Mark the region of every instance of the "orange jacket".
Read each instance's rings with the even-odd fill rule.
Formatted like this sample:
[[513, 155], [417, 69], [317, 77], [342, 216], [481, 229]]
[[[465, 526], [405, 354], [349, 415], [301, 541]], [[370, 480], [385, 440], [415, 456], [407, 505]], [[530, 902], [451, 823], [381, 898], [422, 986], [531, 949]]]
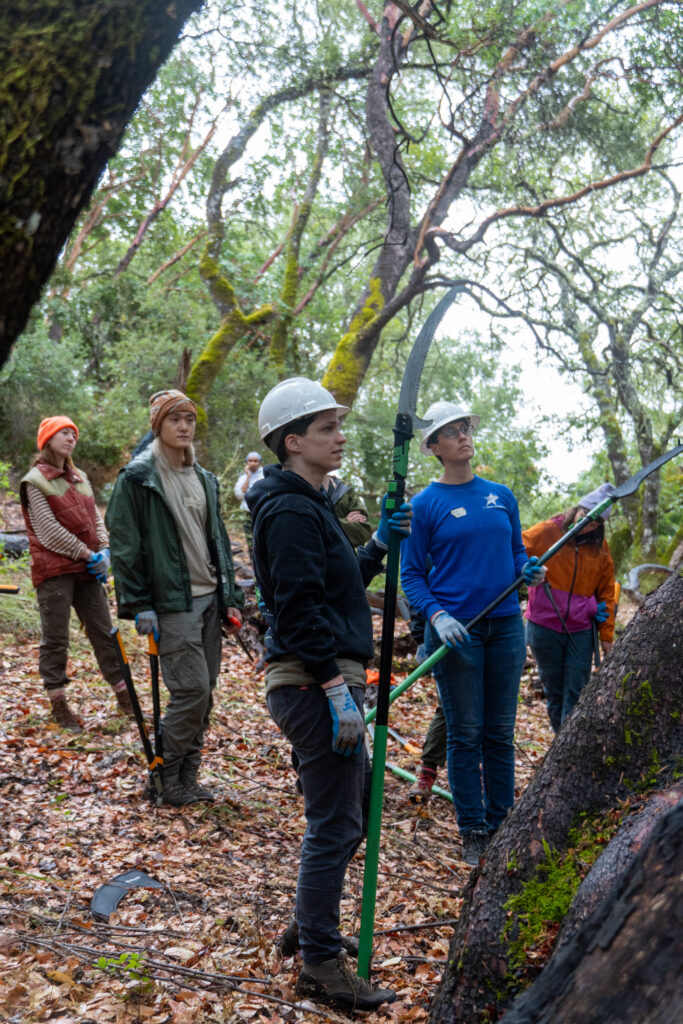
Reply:
[[[615, 583], [613, 563], [606, 540], [599, 548], [592, 544], [578, 544], [572, 539], [546, 562], [547, 573], [546, 579], [550, 586], [555, 603], [565, 622], [569, 632], [576, 632], [590, 628], [599, 601], [605, 601], [610, 616], [599, 628], [601, 641], [612, 642], [614, 633]], [[539, 523], [522, 532], [522, 538], [528, 555], [539, 557], [564, 535], [561, 515], [550, 520]], [[561, 632], [562, 627], [557, 614], [548, 598], [543, 586], [529, 587], [529, 596], [526, 618], [540, 625]]]

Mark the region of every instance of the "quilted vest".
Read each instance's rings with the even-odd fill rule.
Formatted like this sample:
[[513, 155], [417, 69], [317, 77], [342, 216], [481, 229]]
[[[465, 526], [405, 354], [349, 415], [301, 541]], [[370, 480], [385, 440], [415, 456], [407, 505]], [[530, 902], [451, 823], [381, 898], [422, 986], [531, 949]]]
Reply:
[[33, 484], [45, 495], [56, 518], [61, 525], [95, 552], [99, 546], [96, 526], [94, 494], [85, 474], [68, 466], [63, 470], [46, 463], [38, 462], [21, 481], [20, 489], [21, 503], [32, 559], [32, 581], [36, 587], [49, 578], [70, 573], [77, 573], [84, 578], [89, 577], [85, 560], [74, 561], [43, 546], [34, 532], [28, 511], [26, 484]]

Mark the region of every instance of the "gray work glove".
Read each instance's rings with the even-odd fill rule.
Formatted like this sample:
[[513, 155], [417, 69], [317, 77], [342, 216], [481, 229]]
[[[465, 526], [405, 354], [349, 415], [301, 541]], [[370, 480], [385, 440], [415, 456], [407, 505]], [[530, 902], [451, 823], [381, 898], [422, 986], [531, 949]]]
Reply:
[[436, 631], [442, 643], [450, 647], [470, 642], [470, 636], [465, 627], [457, 620], [442, 609], [431, 617], [431, 624]]
[[332, 749], [343, 756], [348, 757], [361, 751], [363, 744], [365, 727], [364, 720], [345, 682], [342, 682], [323, 691], [328, 699], [333, 731]]
[[143, 635], [152, 634], [156, 643], [159, 641], [159, 624], [157, 615], [154, 610], [146, 610], [135, 614], [135, 623], [138, 634]]

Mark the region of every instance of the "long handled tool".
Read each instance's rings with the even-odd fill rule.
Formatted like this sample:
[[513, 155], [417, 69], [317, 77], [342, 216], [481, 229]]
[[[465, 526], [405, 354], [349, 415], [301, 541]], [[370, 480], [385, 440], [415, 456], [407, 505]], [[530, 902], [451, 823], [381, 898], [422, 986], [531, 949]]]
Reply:
[[163, 800], [163, 781], [161, 771], [163, 763], [163, 758], [154, 754], [148, 732], [142, 713], [133, 681], [129, 663], [119, 628], [113, 628], [111, 634], [120, 667], [132, 705], [144, 752], [148, 765], [151, 790], [156, 803], [160, 805]]
[[[626, 481], [594, 508], [539, 558], [538, 564], [543, 565], [588, 524], [598, 518], [608, 507], [619, 499], [634, 494], [644, 479], [668, 461], [683, 452], [683, 444], [678, 446], [663, 454]], [[394, 687], [389, 696], [389, 703], [392, 703], [415, 682], [429, 671], [449, 650], [448, 645], [442, 645], [427, 658], [405, 680]], [[512, 583], [476, 616], [465, 625], [468, 631], [489, 614], [511, 593], [520, 587], [525, 578], [521, 575]], [[375, 718], [377, 709], [372, 707], [365, 717], [366, 725]]]
[[599, 629], [597, 621], [593, 618], [591, 623], [592, 627], [592, 633], [593, 649], [594, 661], [596, 670], [600, 668], [601, 662], [600, 646], [599, 633]]
[[[236, 639], [250, 661], [253, 663], [254, 659], [239, 632], [228, 632], [226, 628], [222, 630], [223, 636], [227, 639]], [[223, 623], [224, 626], [230, 625], [237, 630], [239, 630], [241, 626], [240, 620], [232, 616], [227, 616]]]
[[[161, 723], [161, 713], [159, 683], [159, 663], [158, 646], [153, 634], [148, 634], [148, 644], [152, 690], [153, 720], [155, 766], [163, 767], [163, 741]], [[160, 792], [156, 789], [157, 795], [163, 797], [163, 779]]]
[[[390, 684], [400, 551], [400, 537], [391, 530], [387, 560], [378, 687], [378, 701], [375, 709], [376, 723], [373, 750], [371, 789], [363, 889], [359, 945], [358, 974], [368, 980], [372, 948], [384, 785]], [[420, 331], [406, 364], [399, 400], [399, 407], [394, 426], [393, 477], [388, 487], [387, 512], [399, 510], [404, 499], [410, 441], [413, 436], [413, 427], [430, 425], [417, 417], [416, 410], [420, 379], [429, 347], [441, 319], [456, 296], [465, 289], [457, 284], [444, 296], [432, 312]]]

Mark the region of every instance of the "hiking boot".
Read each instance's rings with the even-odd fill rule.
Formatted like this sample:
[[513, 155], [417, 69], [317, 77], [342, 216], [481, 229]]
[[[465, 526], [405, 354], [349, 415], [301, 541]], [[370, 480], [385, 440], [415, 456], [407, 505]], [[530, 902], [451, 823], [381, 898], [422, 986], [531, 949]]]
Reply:
[[[299, 928], [297, 920], [293, 918], [278, 940], [277, 945], [283, 957], [290, 957], [300, 950]], [[343, 948], [348, 955], [357, 959], [359, 950], [359, 941], [357, 937], [353, 936], [342, 936], [341, 940]]]
[[189, 789], [180, 781], [179, 774], [179, 769], [176, 767], [170, 770], [166, 768], [162, 769], [163, 784], [163, 805], [177, 806], [182, 806], [196, 802], [200, 799], [193, 790]]
[[194, 794], [194, 801], [215, 801], [216, 797], [214, 793], [199, 782], [198, 775], [199, 765], [183, 763], [179, 773], [179, 781], [181, 786], [186, 790]]
[[83, 727], [82, 723], [74, 713], [70, 707], [63, 693], [58, 696], [50, 699], [52, 717], [60, 727], [75, 734], [79, 734], [83, 732]]
[[128, 718], [135, 719], [135, 714], [128, 690], [125, 688], [121, 690], [114, 690], [114, 694], [121, 712]]
[[344, 953], [319, 965], [303, 965], [296, 983], [295, 990], [297, 994], [342, 1010], [374, 1010], [383, 1003], [396, 1001], [396, 993], [392, 990], [375, 988], [369, 982], [352, 972], [347, 965]]
[[489, 830], [485, 828], [476, 828], [463, 836], [463, 859], [465, 863], [471, 866], [477, 866], [483, 857], [490, 838]]
[[416, 781], [410, 788], [408, 792], [408, 797], [410, 802], [418, 804], [425, 804], [429, 801], [436, 778], [437, 770], [421, 764], [419, 770]]

